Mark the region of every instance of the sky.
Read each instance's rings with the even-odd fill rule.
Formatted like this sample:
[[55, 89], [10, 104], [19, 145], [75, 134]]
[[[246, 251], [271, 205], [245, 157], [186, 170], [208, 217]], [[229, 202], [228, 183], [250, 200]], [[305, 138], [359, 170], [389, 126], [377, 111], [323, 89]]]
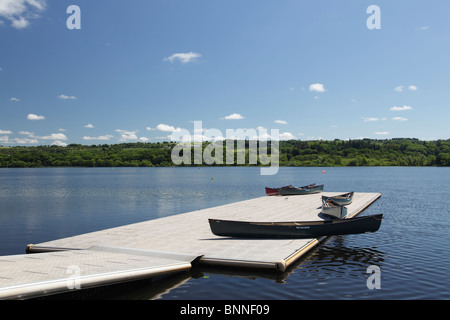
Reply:
[[125, 142], [148, 142], [169, 141], [180, 131], [203, 136], [212, 128], [228, 139], [227, 130], [249, 129], [270, 134], [278, 130], [280, 139], [308, 140], [417, 138], [423, 140], [450, 139], [450, 99], [450, 1], [396, 0], [339, 0], [306, 1], [298, 0], [116, 0], [112, 1], [100, 0], [0, 0], [0, 146], [17, 146], [85, 144], [113, 144]]

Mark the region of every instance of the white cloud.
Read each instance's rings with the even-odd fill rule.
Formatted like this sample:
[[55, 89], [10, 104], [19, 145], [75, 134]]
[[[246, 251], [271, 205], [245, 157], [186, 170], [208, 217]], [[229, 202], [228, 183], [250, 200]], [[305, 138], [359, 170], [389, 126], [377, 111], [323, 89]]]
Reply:
[[224, 117], [224, 119], [229, 120], [236, 120], [245, 119], [245, 117], [240, 114], [236, 113], [234, 113]]
[[[218, 141], [223, 139], [219, 138], [220, 139], [208, 139], [208, 137], [204, 135], [200, 134], [195, 134], [185, 133], [187, 134], [179, 135], [175, 135], [173, 134], [168, 136], [167, 139], [168, 137], [171, 141], [188, 142], [186, 143], [193, 142], [202, 142], [207, 141], [214, 140]], [[161, 137], [165, 140], [166, 137]]]
[[94, 126], [93, 125], [89, 123], [90, 124], [88, 124], [83, 127], [88, 128], [94, 128]]
[[386, 131], [381, 132], [379, 131], [377, 132], [373, 132], [377, 135], [387, 135], [390, 133]]
[[8, 134], [12, 134], [12, 131], [8, 130], [0, 130], [0, 134], [6, 134], [4, 135]]
[[287, 121], [281, 120], [275, 120], [274, 122], [278, 124], [281, 124], [286, 125], [287, 123]]
[[55, 141], [51, 144], [54, 145], [64, 147], [68, 146], [66, 145], [68, 144], [61, 141], [57, 140], [58, 141]]
[[380, 121], [387, 120], [387, 118], [385, 117], [380, 118], [376, 117], [365, 117], [367, 118], [363, 118], [364, 122], [371, 122]]
[[[405, 86], [401, 85], [398, 86], [393, 89], [398, 92], [402, 92], [405, 88]], [[418, 87], [414, 85], [409, 85], [407, 88], [409, 89], [407, 90], [414, 91], [418, 90]]]
[[149, 138], [145, 137], [141, 137], [140, 136], [139, 141], [144, 142], [146, 142], [150, 140]]
[[410, 106], [405, 105], [401, 107], [395, 106], [390, 108], [391, 111], [401, 111], [412, 110], [412, 107]]
[[28, 120], [44, 120], [45, 118], [45, 116], [41, 115], [32, 114], [28, 114], [27, 117]]
[[138, 140], [138, 138], [136, 134], [137, 131], [130, 131], [126, 130], [116, 129], [115, 131], [119, 133], [120, 133], [121, 137], [120, 137], [119, 141]]
[[366, 117], [362, 119], [365, 121], [363, 122], [373, 122], [381, 120], [377, 117]]
[[[286, 132], [280, 133], [276, 135], [272, 135], [267, 132], [263, 133], [259, 133], [258, 135], [250, 137], [250, 139], [266, 141], [264, 140], [270, 140], [272, 139], [281, 141], [282, 140], [289, 140], [296, 139], [296, 138], [292, 133], [288, 132]], [[242, 138], [240, 137], [231, 137], [237, 139]]]
[[306, 137], [306, 140], [323, 140], [323, 138], [321, 136], [317, 137], [313, 136], [310, 136]]
[[17, 29], [24, 29], [30, 25], [30, 19], [35, 19], [40, 17], [39, 13], [40, 13], [46, 9], [46, 0], [0, 0], [0, 17], [7, 19], [11, 24], [11, 26]]
[[62, 94], [56, 97], [63, 100], [74, 100], [77, 98], [74, 96], [69, 96]]
[[392, 120], [397, 121], [406, 121], [409, 119], [402, 117], [393, 117]]
[[11, 97], [10, 100], [10, 101], [14, 101], [17, 102], [22, 101], [20, 99], [15, 97]]
[[23, 17], [19, 17], [19, 19], [13, 20], [11, 26], [17, 29], [23, 29], [29, 26], [30, 22], [26, 19]]
[[290, 140], [295, 139], [295, 137], [292, 133], [288, 132], [284, 132], [280, 134], [279, 135], [279, 139], [282, 140]]
[[18, 143], [39, 143], [38, 139], [43, 140], [57, 140], [51, 145], [58, 145], [63, 146], [64, 143], [60, 141], [63, 140], [68, 140], [67, 136], [65, 134], [61, 133], [53, 133], [49, 135], [45, 136], [35, 136], [33, 132], [25, 131], [19, 131], [18, 133], [21, 135], [26, 135], [29, 137], [27, 138], [21, 138], [11, 139], [14, 141]]
[[[181, 130], [181, 128], [177, 127], [176, 129], [175, 127], [170, 125], [164, 124], [160, 123], [162, 124], [158, 124], [156, 127], [157, 130], [165, 132], [180, 132]], [[150, 130], [152, 129], [148, 129], [146, 130]]]
[[7, 143], [9, 142], [9, 137], [7, 136], [3, 136], [1, 137], [0, 138], [0, 142]]
[[83, 140], [109, 140], [115, 136], [109, 135], [104, 135], [102, 136], [93, 137], [87, 136], [83, 136]]
[[61, 133], [53, 133], [47, 136], [37, 137], [34, 137], [40, 139], [45, 140], [67, 140], [67, 136], [65, 134]]
[[176, 129], [172, 126], [165, 124], [158, 124], [156, 128], [158, 130], [166, 132], [171, 132], [175, 130]]
[[319, 83], [314, 83], [309, 86], [309, 90], [311, 91], [320, 92], [324, 92], [326, 91], [323, 84]]
[[37, 144], [39, 141], [37, 139], [31, 138], [16, 138], [11, 140], [11, 142], [13, 142], [21, 144]]
[[180, 61], [183, 64], [188, 63], [196, 59], [197, 58], [201, 57], [201, 54], [193, 52], [188, 52], [190, 53], [176, 53], [164, 58], [164, 61], [169, 61], [173, 63], [176, 60]]

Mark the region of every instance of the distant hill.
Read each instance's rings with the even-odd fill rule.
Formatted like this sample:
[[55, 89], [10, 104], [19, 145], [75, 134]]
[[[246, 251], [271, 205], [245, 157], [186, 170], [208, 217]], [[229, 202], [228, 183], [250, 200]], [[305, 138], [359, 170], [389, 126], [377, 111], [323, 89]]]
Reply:
[[[424, 141], [407, 138], [397, 138], [385, 140], [363, 139], [354, 140], [312, 141], [291, 140], [279, 142], [279, 166], [450, 166], [450, 140]], [[134, 167], [175, 166], [171, 157], [172, 148], [177, 144], [173, 142], [142, 143], [131, 143], [92, 145], [71, 144], [65, 147], [55, 146], [35, 146], [31, 147], [19, 146], [10, 147], [4, 146], [0, 148], [0, 167]], [[238, 165], [236, 159], [237, 141], [234, 141], [235, 162], [227, 165]], [[248, 159], [249, 141], [245, 141], [246, 154]], [[226, 143], [223, 143], [223, 152], [226, 153]], [[204, 142], [202, 147], [203, 149], [210, 143]], [[270, 143], [268, 143], [269, 149], [267, 153], [270, 157]], [[250, 165], [247, 160], [245, 165]], [[201, 165], [206, 165], [204, 161]], [[224, 165], [220, 163], [215, 165]], [[181, 164], [185, 166], [190, 164]]]

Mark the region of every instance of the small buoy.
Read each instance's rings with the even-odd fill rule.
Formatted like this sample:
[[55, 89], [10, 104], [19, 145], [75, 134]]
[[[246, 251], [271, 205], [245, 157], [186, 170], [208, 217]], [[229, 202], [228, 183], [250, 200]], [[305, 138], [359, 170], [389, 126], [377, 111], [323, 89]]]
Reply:
[[323, 170], [322, 173], [325, 173], [325, 170]]
[[214, 177], [212, 177], [211, 180], [214, 180]]

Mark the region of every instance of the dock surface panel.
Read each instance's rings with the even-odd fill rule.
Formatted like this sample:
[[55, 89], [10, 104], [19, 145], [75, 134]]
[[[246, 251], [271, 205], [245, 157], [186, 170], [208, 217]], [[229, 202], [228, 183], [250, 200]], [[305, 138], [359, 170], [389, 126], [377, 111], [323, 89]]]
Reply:
[[[46, 252], [38, 254], [0, 257], [0, 270], [4, 279], [0, 278], [0, 298], [3, 287], [16, 288], [25, 292], [29, 288], [41, 283], [59, 282], [59, 286], [67, 285], [67, 267], [71, 265], [82, 266], [80, 272], [87, 284], [108, 282], [107, 278], [102, 280], [102, 276], [109, 274], [117, 279], [130, 277], [135, 274], [143, 277], [188, 268], [193, 260], [206, 264], [268, 269], [283, 271], [293, 262], [319, 243], [321, 239], [241, 239], [215, 236], [211, 231], [208, 222], [208, 218], [250, 221], [306, 221], [321, 220], [321, 195], [338, 195], [346, 192], [324, 192], [316, 194], [296, 196], [266, 196], [224, 205], [161, 218], [46, 242], [28, 246], [28, 252]], [[356, 216], [380, 197], [381, 193], [361, 193], [355, 192], [352, 204], [347, 206], [347, 218]], [[35, 272], [25, 272], [29, 278], [22, 281], [7, 278], [4, 271], [8, 264], [12, 265], [11, 259], [28, 263], [20, 268]], [[52, 271], [39, 271], [48, 263], [52, 264]], [[58, 267], [58, 258], [65, 259], [64, 264]], [[121, 263], [121, 259], [126, 259], [129, 265]], [[89, 265], [102, 266], [97, 268], [88, 268]], [[56, 272], [59, 267], [60, 273]]]
[[[217, 263], [244, 264], [248, 266], [259, 267], [285, 268], [279, 265], [284, 262], [315, 239], [239, 239], [215, 236], [210, 230], [208, 218], [250, 221], [304, 221], [321, 220], [321, 196], [342, 194], [338, 192], [327, 192], [315, 194], [298, 196], [266, 196], [229, 204], [166, 217], [76, 236], [38, 244], [37, 247], [57, 247], [79, 249], [86, 249], [94, 245], [119, 247], [171, 252], [196, 256], [202, 256], [200, 262], [216, 261]], [[380, 193], [354, 193], [353, 202], [347, 208], [347, 217], [353, 217], [362, 211], [379, 197]]]
[[189, 270], [192, 262], [196, 257], [138, 250], [95, 246], [85, 250], [71, 250], [33, 254], [12, 255], [0, 257], [0, 299], [26, 299], [83, 288], [84, 289], [105, 285], [154, 277]]

